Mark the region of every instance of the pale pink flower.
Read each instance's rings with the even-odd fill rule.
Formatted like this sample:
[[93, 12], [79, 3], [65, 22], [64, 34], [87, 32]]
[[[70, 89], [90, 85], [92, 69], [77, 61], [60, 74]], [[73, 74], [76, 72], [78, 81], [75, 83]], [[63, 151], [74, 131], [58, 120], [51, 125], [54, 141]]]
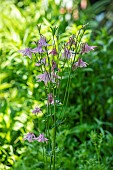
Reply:
[[44, 72], [44, 73], [37, 76], [36, 78], [40, 79], [36, 81], [39, 82], [44, 81], [44, 82], [46, 86], [48, 82], [51, 81], [50, 76], [50, 74], [46, 72]]
[[86, 42], [84, 45], [83, 43], [81, 47], [82, 49], [80, 53], [81, 53], [81, 54], [90, 52], [91, 50], [95, 50], [93, 49], [97, 47], [95, 46], [89, 46]]
[[29, 48], [27, 48], [23, 50], [19, 50], [17, 51], [23, 54], [23, 56], [28, 56], [31, 60], [32, 56], [32, 50]]
[[75, 69], [79, 67], [82, 68], [83, 67], [87, 67], [87, 63], [82, 60], [80, 57], [78, 60], [79, 61], [74, 63], [72, 68]]
[[35, 141], [35, 137], [36, 138], [34, 134], [29, 132], [30, 133], [26, 134], [23, 140], [29, 140], [27, 141], [32, 142], [34, 139]]
[[37, 136], [36, 140], [39, 142], [46, 142], [47, 144], [48, 139], [43, 136], [45, 135], [41, 134], [40, 134], [38, 138]]
[[56, 48], [53, 48], [51, 52], [48, 54], [52, 54], [54, 56], [58, 54], [56, 50]]
[[41, 109], [39, 107], [35, 107], [35, 108], [32, 112], [32, 113], [37, 114], [41, 112]]
[[48, 104], [54, 104], [54, 99], [52, 93], [48, 94]]
[[71, 55], [70, 49], [69, 51], [67, 48], [64, 48], [64, 50], [63, 55], [62, 53], [63, 58], [70, 59]]

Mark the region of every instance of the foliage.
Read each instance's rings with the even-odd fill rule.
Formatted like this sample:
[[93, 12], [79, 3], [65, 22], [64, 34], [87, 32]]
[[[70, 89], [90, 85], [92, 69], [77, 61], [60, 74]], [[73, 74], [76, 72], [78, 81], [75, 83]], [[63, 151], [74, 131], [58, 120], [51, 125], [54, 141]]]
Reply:
[[[70, 20], [65, 20], [66, 13], [64, 14], [59, 13], [59, 5], [55, 5], [53, 2], [48, 4], [49, 8], [45, 10], [43, 5], [40, 2], [26, 1], [19, 3], [13, 3], [13, 1], [2, 1], [0, 8], [0, 18], [1, 22], [0, 33], [0, 52], [1, 56], [0, 61], [0, 134], [0, 169], [3, 170], [7, 169], [22, 170], [43, 169], [42, 159], [43, 159], [40, 153], [39, 148], [36, 143], [30, 144], [23, 142], [23, 135], [28, 131], [33, 129], [33, 121], [34, 117], [30, 112], [37, 103], [43, 106], [43, 101], [39, 103], [39, 100], [44, 98], [44, 89], [39, 87], [34, 78], [35, 72], [33, 69], [34, 65], [26, 58], [21, 57], [16, 51], [21, 48], [26, 46], [31, 43], [30, 39], [35, 40], [38, 32], [37, 29], [33, 29], [37, 23], [42, 23], [46, 24], [44, 34], [51, 24], [60, 25], [59, 34], [64, 31], [65, 28], [75, 22], [74, 19]], [[105, 27], [101, 28], [101, 29], [89, 31], [85, 39], [90, 43], [94, 42], [96, 46], [98, 46], [96, 51], [85, 56], [88, 62], [89, 58], [92, 58], [88, 68], [84, 70], [78, 70], [79, 74], [76, 74], [72, 85], [70, 88], [70, 96], [65, 115], [65, 121], [61, 123], [60, 128], [58, 141], [60, 145], [58, 151], [58, 162], [61, 166], [56, 169], [68, 170], [71, 166], [71, 170], [84, 170], [93, 170], [99, 169], [106, 170], [113, 170], [113, 158], [112, 154], [113, 146], [112, 142], [113, 138], [112, 131], [113, 127], [112, 123], [113, 119], [112, 112], [113, 114], [113, 93], [112, 86], [113, 76], [113, 71], [112, 67], [113, 63], [112, 52], [113, 40], [112, 36], [108, 35], [109, 30]], [[90, 21], [87, 10], [79, 12], [82, 19], [78, 20], [72, 30], [77, 29], [77, 25], [86, 23]], [[98, 21], [89, 22], [92, 28], [98, 25]], [[39, 118], [35, 118], [34, 123], [36, 122], [43, 127]], [[61, 96], [64, 92], [66, 78], [62, 87]], [[97, 147], [100, 142], [100, 148], [95, 148], [95, 144]], [[37, 131], [37, 127], [35, 126], [35, 131]], [[65, 34], [62, 38], [66, 38]], [[91, 39], [88, 38], [91, 34]], [[52, 9], [55, 11], [51, 13]], [[94, 19], [95, 15], [92, 16]]]

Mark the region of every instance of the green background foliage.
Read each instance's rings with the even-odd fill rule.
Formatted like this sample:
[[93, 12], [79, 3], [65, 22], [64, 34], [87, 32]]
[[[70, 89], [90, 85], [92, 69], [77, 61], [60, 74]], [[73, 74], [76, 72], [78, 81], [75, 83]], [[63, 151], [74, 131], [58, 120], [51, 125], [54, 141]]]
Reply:
[[[39, 170], [44, 168], [42, 153], [42, 150], [36, 142], [32, 143], [24, 142], [23, 139], [24, 134], [33, 130], [36, 134], [39, 127], [44, 128], [43, 122], [41, 122], [40, 117], [35, 117], [32, 113], [32, 109], [38, 104], [44, 107], [44, 98], [45, 94], [44, 89], [40, 84], [36, 83], [35, 76], [36, 78], [37, 71], [34, 67], [34, 63], [26, 57], [21, 56], [17, 51], [31, 45], [31, 42], [39, 38], [38, 31], [36, 25], [41, 23], [44, 36], [49, 36], [50, 32], [49, 26], [54, 25], [59, 26], [58, 34], [63, 33], [61, 40], [65, 39], [69, 28], [71, 28], [71, 33], [76, 32], [80, 25], [89, 23], [88, 30], [86, 33], [85, 40], [89, 44], [97, 46], [96, 50], [84, 56], [86, 62], [89, 64], [87, 68], [77, 70], [71, 84], [68, 105], [66, 109], [64, 121], [60, 123], [57, 133], [57, 142], [59, 145], [57, 149], [57, 170], [71, 170], [85, 170], [113, 170], [113, 157], [112, 153], [113, 147], [113, 137], [112, 133], [113, 129], [113, 71], [112, 67], [113, 63], [113, 38], [111, 35], [113, 32], [112, 8], [113, 4], [110, 0], [106, 1], [104, 0], [92, 5], [88, 2], [88, 6], [84, 10], [80, 8], [80, 0], [76, 1], [73, 1], [73, 6], [71, 10], [66, 9], [65, 4], [62, 4], [61, 0], [59, 4], [52, 0], [44, 1], [33, 1], [29, 0], [21, 1], [8, 1], [0, 1], [0, 22], [1, 20], [0, 29], [0, 170], [10, 169], [17, 170]], [[65, 77], [62, 87], [61, 96], [64, 94], [67, 78]], [[74, 14], [78, 9], [78, 18], [74, 18]]]

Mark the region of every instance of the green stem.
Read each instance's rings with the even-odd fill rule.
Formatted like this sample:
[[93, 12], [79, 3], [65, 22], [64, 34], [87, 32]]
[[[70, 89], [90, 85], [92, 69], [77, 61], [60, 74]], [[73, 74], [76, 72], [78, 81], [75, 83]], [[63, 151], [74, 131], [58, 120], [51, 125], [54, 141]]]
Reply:
[[[52, 141], [53, 139], [52, 143], [52, 147], [53, 161], [53, 170], [55, 170], [55, 166], [56, 156], [55, 152], [56, 142], [56, 104], [54, 99], [54, 123], [53, 132], [53, 136]], [[55, 90], [53, 90], [53, 93], [55, 99]]]
[[55, 150], [56, 141], [55, 143], [56, 135], [56, 127], [54, 127], [53, 130], [53, 137], [52, 148], [53, 160], [53, 170], [55, 170], [55, 157], [56, 159]]
[[52, 155], [50, 158], [50, 170], [51, 170], [52, 160]]
[[44, 170], [45, 170], [46, 164], [45, 163], [44, 150], [44, 146], [42, 142], [42, 144], [43, 155], [44, 165]]

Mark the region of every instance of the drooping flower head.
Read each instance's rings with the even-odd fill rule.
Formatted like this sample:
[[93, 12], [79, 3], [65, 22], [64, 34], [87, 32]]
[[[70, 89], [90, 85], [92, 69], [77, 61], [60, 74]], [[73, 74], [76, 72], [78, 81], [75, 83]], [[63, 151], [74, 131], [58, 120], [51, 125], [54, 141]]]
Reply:
[[40, 134], [38, 138], [37, 136], [37, 141], [40, 142], [47, 142], [48, 140], [49, 139], [45, 138], [43, 134]]
[[75, 40], [73, 36], [72, 35], [69, 39], [69, 40], [66, 45], [73, 46], [71, 45], [76, 45], [76, 44]]
[[81, 47], [82, 49], [80, 53], [81, 53], [81, 54], [90, 52], [91, 50], [95, 50], [93, 49], [97, 47], [95, 46], [90, 46], [86, 43], [84, 44], [82, 44]]
[[28, 56], [31, 60], [32, 56], [32, 49], [28, 48], [27, 48], [23, 50], [19, 50], [17, 51], [23, 54], [23, 56]]
[[87, 63], [82, 60], [80, 57], [78, 60], [79, 61], [74, 63], [72, 68], [75, 69], [79, 67], [82, 68], [83, 67], [87, 67]]
[[48, 54], [52, 54], [54, 56], [58, 54], [56, 50], [56, 48], [53, 48], [51, 52]]
[[57, 65], [55, 61], [53, 59], [52, 61], [52, 71], [56, 71], [54, 70], [57, 69]]
[[35, 141], [35, 137], [36, 138], [34, 134], [29, 132], [30, 133], [26, 134], [23, 140], [29, 140], [27, 141], [32, 142], [34, 139]]
[[48, 94], [48, 104], [54, 104], [54, 99], [52, 93]]
[[50, 74], [46, 72], [44, 72], [44, 73], [37, 76], [36, 78], [38, 78], [37, 82], [39, 82], [43, 81], [45, 84], [46, 86], [48, 82], [51, 81]]
[[55, 82], [56, 79], [60, 79], [62, 77], [58, 76], [54, 71], [51, 73], [51, 78], [52, 82]]
[[44, 73], [37, 76], [35, 77], [38, 78], [37, 82], [41, 82], [42, 80], [45, 84], [46, 86], [48, 82], [56, 83], [54, 82], [56, 82], [56, 79], [60, 79], [60, 75], [59, 77], [53, 70], [53, 73], [52, 71], [50, 75], [48, 72], [44, 72]]
[[30, 51], [34, 52], [32, 53], [41, 53], [45, 52], [42, 48], [42, 46], [40, 45]]
[[37, 114], [41, 112], [41, 110], [38, 106], [36, 107], [35, 108], [32, 112], [33, 114]]
[[62, 53], [63, 58], [70, 59], [71, 55], [70, 49], [69, 51], [67, 48], [64, 48], [64, 50], [63, 55]]
[[36, 66], [40, 66], [42, 64], [46, 65], [46, 58], [41, 59], [39, 62], [38, 62], [34, 65]]

